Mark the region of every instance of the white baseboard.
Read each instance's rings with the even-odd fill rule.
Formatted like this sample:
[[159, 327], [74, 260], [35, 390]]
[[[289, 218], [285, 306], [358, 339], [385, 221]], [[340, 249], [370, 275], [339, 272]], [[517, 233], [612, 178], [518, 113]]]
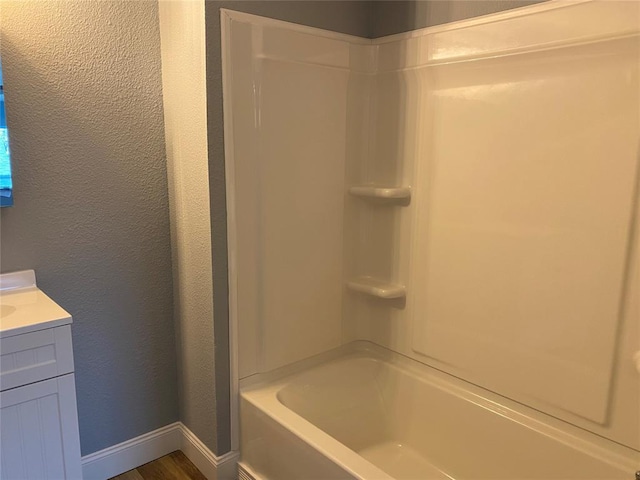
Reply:
[[235, 451], [231, 451], [219, 457], [209, 450], [194, 433], [190, 431], [186, 426], [182, 425], [182, 433], [183, 433], [181, 450], [202, 473], [210, 480], [237, 480], [237, 464], [239, 452]]
[[177, 450], [181, 450], [209, 480], [235, 480], [238, 452], [233, 451], [219, 457], [212, 452], [181, 422], [177, 422], [151, 432], [86, 456], [82, 458], [82, 468], [84, 480], [105, 480], [135, 468]]
[[147, 463], [176, 450], [180, 449], [182, 436], [181, 423], [177, 422], [89, 455], [82, 458], [82, 468], [84, 480], [105, 480]]

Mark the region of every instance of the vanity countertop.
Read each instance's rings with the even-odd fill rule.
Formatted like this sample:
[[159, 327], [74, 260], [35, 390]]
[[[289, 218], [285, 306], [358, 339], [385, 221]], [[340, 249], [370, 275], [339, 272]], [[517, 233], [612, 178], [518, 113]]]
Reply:
[[0, 275], [0, 338], [12, 336], [72, 323], [72, 316], [57, 304], [36, 286], [35, 279], [35, 274], [32, 270]]

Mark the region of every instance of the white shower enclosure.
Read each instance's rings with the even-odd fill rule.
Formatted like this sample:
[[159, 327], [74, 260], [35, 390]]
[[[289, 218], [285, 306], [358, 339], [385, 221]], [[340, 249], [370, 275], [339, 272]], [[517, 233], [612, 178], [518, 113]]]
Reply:
[[[499, 406], [571, 436], [613, 472], [611, 478], [632, 479], [640, 465], [640, 297], [639, 248], [640, 2], [579, 1], [547, 3], [456, 23], [370, 40], [222, 10], [232, 361], [235, 394], [270, 385], [291, 374], [354, 352], [349, 345], [370, 345], [440, 375]], [[266, 434], [244, 430], [241, 444], [236, 423], [233, 433], [236, 448], [240, 444], [243, 463], [259, 479], [283, 474], [247, 457], [247, 442]], [[293, 437], [323, 455], [323, 441], [307, 437], [310, 419], [291, 411], [306, 433], [294, 432]], [[475, 478], [451, 465], [437, 465], [450, 478]], [[408, 474], [379, 467], [391, 478], [420, 478], [420, 469]], [[478, 470], [476, 478], [514, 478], [509, 470], [500, 473]], [[367, 478], [357, 469], [338, 463], [346, 478]], [[396, 407], [401, 393], [380, 386], [389, 400]], [[254, 395], [242, 405], [261, 410]], [[488, 432], [487, 442], [509, 433]], [[593, 478], [576, 469], [576, 478]], [[520, 450], [536, 448], [524, 440]], [[558, 444], [571, 444], [565, 435]], [[420, 454], [429, 462], [429, 449]]]

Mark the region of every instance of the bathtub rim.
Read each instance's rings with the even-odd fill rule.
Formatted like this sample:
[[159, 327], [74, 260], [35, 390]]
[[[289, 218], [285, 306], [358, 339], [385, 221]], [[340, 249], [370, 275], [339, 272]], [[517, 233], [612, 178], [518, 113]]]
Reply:
[[[269, 372], [256, 374], [240, 380], [240, 396], [275, 421], [282, 424], [298, 438], [325, 455], [350, 473], [358, 477], [362, 475], [361, 468], [368, 470], [368, 466], [375, 467], [375, 478], [392, 479], [389, 475], [362, 458], [355, 452], [283, 404], [277, 395], [285, 386], [302, 377], [309, 371], [333, 364], [360, 358], [369, 359], [386, 364], [389, 368], [411, 376], [415, 381], [422, 382], [471, 403], [476, 407], [501, 416], [535, 432], [592, 457], [606, 464], [621, 470], [634, 472], [640, 468], [640, 452], [498, 394], [391, 350], [368, 341], [357, 340], [331, 350]], [[345, 464], [344, 460], [353, 460], [358, 467], [354, 471]]]

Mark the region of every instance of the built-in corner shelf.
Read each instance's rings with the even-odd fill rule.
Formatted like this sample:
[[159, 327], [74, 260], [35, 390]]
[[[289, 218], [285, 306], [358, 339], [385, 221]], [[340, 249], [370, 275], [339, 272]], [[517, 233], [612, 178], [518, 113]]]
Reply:
[[347, 286], [350, 290], [366, 294], [375, 297], [385, 299], [389, 299], [404, 298], [406, 294], [406, 290], [404, 285], [393, 284], [376, 279], [372, 277], [360, 277], [358, 278], [347, 282]]
[[409, 199], [411, 196], [411, 187], [407, 186], [401, 187], [389, 187], [370, 185], [362, 185], [360, 186], [353, 186], [349, 188], [349, 193], [355, 196], [373, 199]]

